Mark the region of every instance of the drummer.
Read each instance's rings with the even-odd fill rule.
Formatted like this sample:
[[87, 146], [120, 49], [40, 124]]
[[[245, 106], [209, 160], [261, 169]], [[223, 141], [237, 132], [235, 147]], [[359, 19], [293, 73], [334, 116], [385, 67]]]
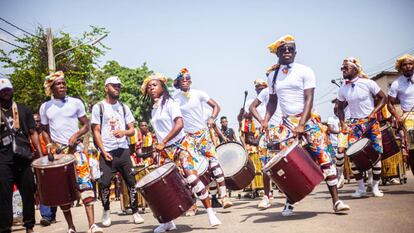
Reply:
[[[43, 136], [47, 145], [49, 151], [68, 144], [69, 148], [67, 152], [75, 155], [76, 160], [77, 180], [81, 194], [81, 198], [85, 207], [89, 225], [89, 232], [103, 232], [103, 230], [95, 224], [94, 217], [94, 197], [93, 186], [91, 180], [91, 175], [86, 155], [83, 152], [84, 149], [82, 144], [77, 142], [80, 137], [89, 132], [89, 123], [86, 116], [85, 107], [81, 100], [67, 95], [67, 88], [63, 71], [58, 71], [47, 76], [44, 82], [45, 91], [47, 96], [52, 96], [51, 100], [46, 102], [41, 105], [39, 112], [41, 119], [41, 123], [44, 130]], [[68, 233], [72, 233], [76, 232], [70, 209], [70, 205], [61, 206], [68, 226]], [[81, 128], [78, 127], [80, 121]]]
[[[266, 81], [259, 79], [254, 81], [255, 89], [257, 93], [257, 97], [253, 101], [249, 108], [250, 111], [257, 120], [259, 122], [263, 122], [263, 118], [266, 114], [266, 106], [269, 100], [269, 89]], [[266, 137], [266, 141], [275, 141], [280, 139], [280, 126], [282, 116], [279, 108], [277, 108], [277, 112], [274, 114], [272, 116], [269, 123], [269, 131]], [[271, 195], [270, 188], [271, 190], [270, 180], [267, 174], [263, 173], [264, 195], [261, 202], [258, 204], [258, 208], [262, 209], [266, 209], [270, 207], [270, 203], [269, 198]], [[271, 158], [272, 153], [268, 153], [265, 142], [258, 145], [264, 148], [259, 149], [262, 165], [263, 168]]]
[[[383, 151], [382, 146], [380, 127], [379, 123], [376, 118], [376, 114], [386, 104], [386, 97], [376, 82], [367, 78], [363, 72], [359, 60], [352, 57], [344, 59], [341, 69], [345, 82], [340, 88], [338, 94], [338, 113], [341, 125], [341, 129], [343, 133], [348, 133], [348, 141], [349, 147], [365, 135], [372, 143], [375, 150], [381, 155]], [[372, 167], [373, 179], [372, 192], [375, 197], [382, 197], [384, 194], [379, 189], [379, 183], [381, 176], [381, 159]], [[351, 168], [358, 185], [356, 191], [352, 195], [353, 198], [359, 198], [365, 195], [366, 191], [361, 171], [358, 170], [353, 162]], [[345, 113], [344, 115], [345, 101], [349, 106], [350, 113], [349, 128], [345, 122]], [[378, 99], [377, 105], [374, 102], [374, 98]]]
[[[279, 104], [283, 115], [284, 134], [287, 137], [304, 135], [310, 144], [312, 155], [317, 161], [326, 177], [326, 182], [332, 198], [334, 213], [347, 211], [351, 208], [338, 199], [336, 170], [328, 151], [324, 138], [326, 135], [322, 134], [318, 124], [311, 114], [313, 103], [314, 90], [316, 86], [316, 80], [312, 69], [306, 66], [294, 62], [296, 54], [296, 47], [294, 37], [287, 34], [268, 46], [270, 52], [276, 54], [279, 59], [277, 65], [272, 67], [268, 75], [269, 93], [269, 101], [267, 105], [265, 118], [261, 123], [262, 131], [268, 130], [271, 117]], [[293, 204], [288, 198], [281, 215], [288, 216], [293, 214]]]
[[[200, 181], [194, 168], [194, 163], [192, 155], [188, 150], [189, 141], [182, 129], [184, 124], [182, 115], [178, 104], [170, 95], [166, 86], [167, 79], [161, 74], [157, 73], [149, 76], [145, 79], [141, 89], [144, 95], [149, 96], [153, 101], [153, 109], [151, 115], [152, 117], [151, 122], [153, 126], [159, 143], [155, 147], [161, 154], [164, 159], [168, 159], [174, 161], [184, 174], [188, 183], [206, 208], [210, 226], [217, 226], [221, 224], [220, 220], [216, 216], [211, 206], [211, 202], [209, 196], [208, 191], [204, 184]], [[163, 232], [176, 229], [174, 221], [162, 224], [153, 231], [155, 232]]]
[[[414, 111], [413, 113], [414, 105], [414, 58], [411, 54], [407, 54], [397, 59], [396, 63], [395, 68], [401, 75], [392, 84], [388, 93], [388, 107], [392, 115], [394, 116], [400, 127], [403, 126], [405, 136], [405, 140], [407, 143], [406, 147], [409, 154], [408, 162], [414, 175], [414, 142], [410, 140], [409, 133], [407, 132], [414, 130]], [[395, 108], [396, 100], [397, 98], [400, 102], [401, 108], [403, 112], [402, 116], [399, 115]]]
[[[150, 131], [148, 127], [148, 122], [144, 121], [141, 121], [139, 125], [139, 129], [137, 145], [136, 144], [137, 153], [152, 153], [152, 152], [157, 141], [155, 134]], [[151, 164], [151, 158], [145, 159], [146, 160], [141, 163], [147, 163]]]
[[[216, 101], [208, 96], [208, 94], [203, 91], [190, 88], [192, 83], [190, 72], [186, 68], [182, 68], [174, 81], [174, 87], [181, 90], [174, 97], [175, 101], [179, 104], [182, 113], [184, 124], [184, 131], [190, 143], [190, 149], [203, 156], [209, 159], [209, 169], [219, 187], [221, 202], [224, 209], [233, 206], [228, 197], [224, 180], [224, 173], [218, 161], [215, 157], [216, 153], [215, 146], [211, 137], [210, 129], [214, 127], [216, 130], [215, 121], [220, 111], [220, 107]], [[208, 118], [206, 123], [204, 119], [204, 103], [208, 104], [212, 109], [211, 117], [210, 115]]]
[[232, 128], [228, 127], [228, 120], [226, 116], [222, 116], [220, 119], [221, 129], [220, 127], [221, 132], [224, 136], [224, 138], [219, 137], [220, 143], [223, 143], [227, 141], [236, 141], [236, 138], [234, 130]]

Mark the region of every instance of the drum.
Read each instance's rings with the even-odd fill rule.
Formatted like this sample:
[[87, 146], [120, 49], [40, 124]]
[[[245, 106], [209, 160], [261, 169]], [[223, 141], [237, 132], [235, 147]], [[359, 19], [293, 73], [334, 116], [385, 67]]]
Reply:
[[75, 156], [70, 154], [57, 154], [54, 161], [49, 161], [47, 156], [36, 159], [32, 164], [37, 178], [37, 189], [39, 193], [40, 203], [49, 206], [61, 206], [70, 204], [79, 198], [78, 186], [76, 180], [76, 165]]
[[264, 172], [268, 175], [293, 203], [300, 201], [310, 193], [324, 178], [320, 168], [317, 165], [305, 149], [296, 141], [288, 147], [280, 152], [268, 162], [264, 168]]
[[184, 177], [180, 174], [179, 170], [174, 163], [166, 163], [143, 177], [136, 185], [137, 189], [142, 195], [152, 211], [154, 217], [161, 223], [166, 223], [178, 217], [189, 209], [195, 202], [194, 198], [192, 197], [192, 193], [188, 186]]
[[234, 142], [226, 142], [216, 147], [216, 156], [222, 168], [224, 174], [226, 187], [230, 190], [240, 190], [244, 188], [254, 179], [255, 175], [255, 170], [254, 166], [252, 162], [249, 158], [247, 153], [241, 144]]
[[197, 154], [198, 155], [193, 155], [194, 167], [197, 171], [198, 176], [199, 178], [205, 186], [207, 186], [211, 183], [212, 179], [213, 181], [211, 172], [209, 170], [209, 164], [210, 160], [205, 157]]
[[349, 158], [355, 165], [360, 171], [364, 171], [368, 170], [374, 166], [380, 159], [380, 154], [374, 149], [370, 140], [366, 138], [362, 138], [356, 142], [347, 149], [346, 154]]
[[400, 148], [397, 143], [396, 138], [395, 140], [394, 134], [392, 130], [392, 127], [387, 124], [381, 127], [381, 131], [383, 148], [383, 152], [381, 160], [384, 160], [399, 153], [400, 153]]

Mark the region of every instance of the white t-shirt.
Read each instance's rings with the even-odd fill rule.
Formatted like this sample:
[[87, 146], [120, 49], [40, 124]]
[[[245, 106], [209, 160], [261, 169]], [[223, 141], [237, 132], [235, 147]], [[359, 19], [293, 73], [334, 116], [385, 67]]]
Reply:
[[359, 78], [352, 84], [343, 84], [340, 88], [338, 94], [338, 101], [347, 101], [348, 103], [350, 114], [350, 118], [354, 118], [359, 119], [368, 117], [371, 113], [375, 107], [374, 100], [374, 96], [380, 92], [381, 90], [377, 83], [372, 80], [364, 78]]
[[400, 76], [400, 77], [393, 82], [389, 90], [388, 95], [392, 97], [400, 99], [399, 100], [401, 105], [401, 109], [406, 112], [411, 110], [413, 108], [414, 104], [414, 84], [411, 83], [408, 78], [403, 75]]
[[41, 125], [49, 125], [50, 135], [52, 140], [61, 144], [68, 144], [70, 137], [79, 130], [78, 123], [79, 125], [79, 118], [86, 115], [84, 103], [79, 99], [67, 96], [64, 101], [57, 99], [52, 99], [42, 104], [39, 110], [39, 114], [41, 118]]
[[[328, 118], [327, 123], [328, 125], [332, 125], [334, 129], [334, 130], [339, 131], [339, 122], [340, 124], [339, 118], [335, 116], [332, 116]], [[337, 146], [338, 144], [338, 134], [330, 133], [330, 141], [333, 146]]]
[[203, 103], [207, 103], [210, 98], [204, 91], [191, 89], [189, 91], [189, 98], [185, 96], [182, 92], [177, 93], [174, 97], [175, 101], [179, 104], [181, 112], [183, 117], [184, 123], [184, 132], [194, 133], [198, 131], [207, 127], [207, 124], [204, 118]]
[[[174, 125], [174, 120], [178, 117], [182, 117], [182, 115], [179, 104], [172, 99], [168, 99], [164, 105], [165, 106], [158, 106], [157, 108], [153, 108], [151, 115], [152, 116], [151, 123], [153, 127], [158, 141], [161, 142], [168, 134], [172, 129]], [[184, 137], [185, 135], [182, 129], [179, 134], [168, 142], [167, 145], [171, 145]], [[159, 102], [162, 103], [162, 97]]]
[[[269, 101], [269, 88], [265, 88], [260, 92], [256, 98], [262, 103], [257, 107], [257, 109], [262, 118], [264, 118], [266, 114], [266, 108], [267, 104]], [[282, 113], [279, 105], [278, 103], [276, 111], [271, 118], [269, 122], [269, 125], [273, 125], [276, 126], [280, 124], [282, 120]]]
[[272, 94], [277, 94], [278, 98], [278, 103], [280, 106], [283, 115], [290, 116], [299, 114], [303, 112], [304, 108], [304, 89], [316, 88], [316, 79], [314, 73], [311, 68], [301, 64], [295, 63], [290, 64], [291, 67], [286, 74], [282, 71], [286, 66], [282, 64], [279, 70], [274, 87], [272, 87], [273, 81], [274, 71], [268, 75], [269, 93]]
[[[110, 104], [105, 101], [101, 101], [93, 106], [92, 110], [91, 119], [91, 124], [92, 124], [101, 125], [101, 134], [102, 141], [105, 151], [111, 151], [120, 148], [128, 149], [128, 144], [126, 136], [119, 138], [115, 137], [112, 132], [115, 130], [126, 130], [126, 124], [129, 124], [135, 122], [135, 120], [128, 106], [124, 104], [125, 110], [125, 115], [122, 105], [118, 102], [115, 104]], [[103, 108], [102, 125], [101, 124], [100, 115], [100, 104], [103, 104]]]

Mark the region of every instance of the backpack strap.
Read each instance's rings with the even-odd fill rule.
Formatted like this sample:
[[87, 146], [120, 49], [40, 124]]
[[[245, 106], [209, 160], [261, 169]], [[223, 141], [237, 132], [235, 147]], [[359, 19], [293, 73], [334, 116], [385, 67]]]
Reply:
[[17, 104], [13, 101], [12, 105], [13, 119], [13, 124], [14, 128], [18, 130], [19, 129], [20, 129], [19, 113], [18, 112]]
[[102, 134], [102, 128], [103, 118], [104, 108], [103, 103], [101, 100], [98, 104], [99, 110], [100, 122], [101, 132]]

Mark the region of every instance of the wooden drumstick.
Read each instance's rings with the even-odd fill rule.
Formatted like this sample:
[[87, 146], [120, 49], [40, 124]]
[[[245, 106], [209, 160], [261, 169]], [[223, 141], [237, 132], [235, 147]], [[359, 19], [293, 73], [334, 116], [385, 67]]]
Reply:
[[243, 108], [242, 108], [244, 111], [246, 101], [247, 99], [248, 91], [246, 91], [248, 90], [244, 91], [244, 97]]

